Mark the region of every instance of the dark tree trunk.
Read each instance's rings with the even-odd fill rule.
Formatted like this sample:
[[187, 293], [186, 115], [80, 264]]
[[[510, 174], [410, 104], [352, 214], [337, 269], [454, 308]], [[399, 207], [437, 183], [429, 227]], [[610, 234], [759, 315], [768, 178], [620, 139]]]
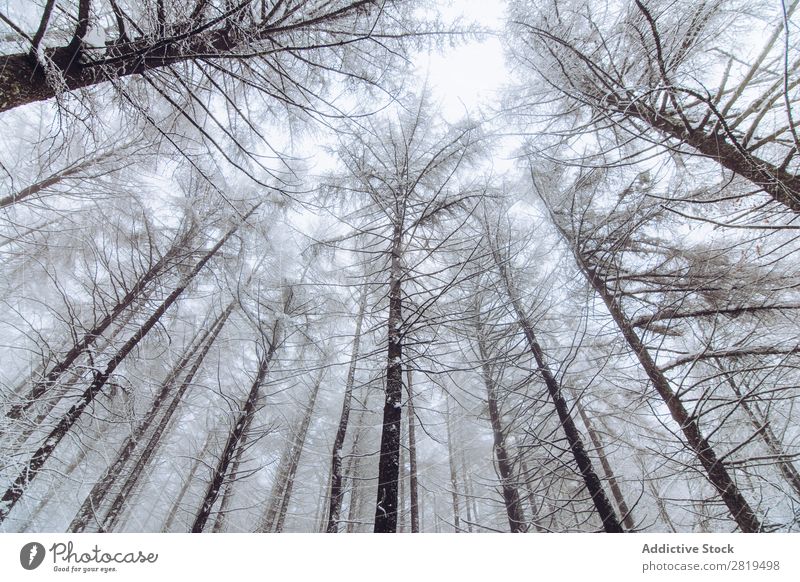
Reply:
[[413, 400], [413, 376], [410, 367], [407, 371], [407, 386], [408, 442], [409, 464], [409, 481], [410, 511], [411, 533], [420, 533], [420, 528], [419, 502], [416, 451], [415, 424], [415, 414]]
[[487, 392], [487, 401], [494, 442], [494, 454], [497, 464], [497, 471], [500, 478], [501, 488], [511, 533], [521, 533], [526, 531], [526, 523], [519, 493], [516, 485], [513, 464], [507, 450], [505, 435], [505, 429], [502, 424], [502, 419], [498, 403], [498, 395], [488, 357], [482, 326], [476, 315], [477, 339], [478, 351], [484, 382]]
[[250, 390], [242, 408], [237, 415], [235, 423], [229, 435], [213, 473], [202, 502], [191, 529], [191, 533], [202, 533], [211, 513], [227, 474], [229, 467], [251, 424], [261, 397], [261, 387], [268, 372], [270, 364], [278, 345], [282, 333], [280, 320], [276, 320], [273, 329], [272, 337], [268, 347], [260, 359], [258, 370]]
[[563, 392], [560, 384], [551, 371], [547, 363], [544, 352], [537, 340], [533, 327], [523, 309], [521, 301], [504, 264], [497, 252], [493, 251], [494, 259], [520, 325], [555, 408], [570, 449], [606, 533], [621, 533], [623, 530], [618, 518], [603, 488], [600, 480], [585, 449], [581, 436], [572, 418], [569, 406], [563, 396]]
[[385, 396], [380, 451], [374, 533], [396, 533], [397, 525], [399, 459], [401, 427], [402, 369], [402, 269], [401, 263], [402, 228], [396, 223], [394, 231], [390, 271], [388, 333], [388, 353]]
[[359, 310], [356, 318], [354, 336], [349, 368], [347, 375], [344, 396], [340, 418], [332, 449], [330, 484], [329, 491], [330, 505], [326, 530], [329, 534], [338, 532], [342, 503], [344, 496], [342, 468], [342, 451], [347, 431], [352, 401], [353, 390], [358, 359], [363, 319], [366, 308], [367, 294], [367, 287], [364, 283], [361, 292], [361, 297], [359, 303]]

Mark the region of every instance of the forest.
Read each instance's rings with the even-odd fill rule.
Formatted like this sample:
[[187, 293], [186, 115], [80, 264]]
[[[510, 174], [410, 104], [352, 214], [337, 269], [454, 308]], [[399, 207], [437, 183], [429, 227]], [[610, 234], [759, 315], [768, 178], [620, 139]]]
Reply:
[[[515, 0], [485, 2], [500, 16], [482, 19], [474, 1], [356, 0], [1, 0], [0, 22], [0, 532], [457, 532], [795, 532], [800, 530], [800, 20], [797, 0]], [[476, 61], [442, 81], [428, 65], [468, 46], [476, 55], [492, 46], [502, 52], [502, 82], [456, 107], [443, 105], [455, 82], [488, 83]]]

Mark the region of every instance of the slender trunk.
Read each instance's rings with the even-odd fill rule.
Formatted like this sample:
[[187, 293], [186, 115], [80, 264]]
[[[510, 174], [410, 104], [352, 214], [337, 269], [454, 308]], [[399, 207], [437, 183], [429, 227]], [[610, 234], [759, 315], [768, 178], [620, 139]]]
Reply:
[[726, 469], [724, 463], [720, 462], [714, 450], [701, 432], [696, 418], [689, 413], [682, 401], [672, 389], [666, 377], [657, 366], [646, 347], [624, 314], [618, 301], [595, 270], [591, 268], [574, 246], [570, 245], [582, 271], [589, 282], [604, 302], [623, 336], [640, 363], [657, 392], [665, 403], [673, 419], [681, 429], [689, 445], [705, 470], [707, 477], [727, 506], [733, 518], [743, 532], [750, 533], [762, 531], [762, 524]]
[[360, 346], [363, 320], [367, 301], [367, 286], [365, 282], [362, 288], [358, 313], [356, 318], [354, 336], [349, 368], [347, 375], [343, 403], [338, 427], [332, 448], [329, 491], [330, 505], [326, 530], [329, 534], [338, 532], [341, 509], [344, 493], [342, 471], [342, 451], [347, 431], [352, 401], [352, 397]]
[[460, 459], [461, 477], [464, 484], [466, 517], [468, 532], [473, 533], [473, 522], [477, 527], [478, 521], [478, 515], [476, 510], [474, 494], [467, 469], [466, 457], [463, 446], [460, 452]]
[[201, 505], [191, 529], [191, 533], [201, 533], [210, 516], [211, 512], [238, 448], [243, 443], [261, 398], [261, 387], [265, 379], [282, 333], [280, 320], [276, 320], [273, 329], [272, 338], [268, 348], [262, 356], [260, 360], [257, 373], [247, 397], [242, 408], [237, 415], [235, 424], [230, 432], [227, 440], [207, 488]]
[[402, 267], [401, 263], [402, 245], [402, 224], [396, 223], [394, 229], [390, 271], [389, 292], [388, 340], [385, 398], [378, 473], [378, 486], [376, 502], [374, 533], [395, 533], [397, 528], [398, 487], [402, 385]]
[[563, 396], [562, 388], [547, 364], [544, 352], [535, 335], [533, 326], [523, 309], [521, 301], [504, 264], [497, 252], [493, 251], [494, 258], [501, 275], [502, 280], [539, 371], [542, 376], [551, 399], [553, 403], [573, 456], [606, 533], [621, 533], [623, 530], [618, 518], [603, 488], [600, 480], [585, 449], [583, 441], [571, 415], [570, 408]]
[[192, 466], [188, 475], [184, 481], [168, 515], [167, 519], [161, 530], [162, 533], [170, 532], [184, 498], [194, 481], [195, 476], [200, 468], [203, 464], [203, 459], [206, 457], [210, 450], [212, 439], [212, 433], [210, 430], [206, 436], [205, 442], [197, 458], [193, 461]]
[[[108, 515], [101, 519], [102, 509], [101, 505], [122, 475], [126, 465], [147, 431], [151, 429], [156, 418], [160, 413], [178, 378], [194, 356], [197, 369], [234, 308], [236, 302], [232, 302], [229, 306], [205, 332], [195, 339], [173, 368], [161, 388], [144, 417], [127, 438], [120, 449], [115, 460], [106, 470], [87, 496], [67, 530], [74, 533], [85, 531], [91, 521], [95, 521], [100, 526], [107, 521]], [[173, 397], [173, 402], [179, 401], [194, 374], [190, 374]], [[160, 439], [166, 422], [161, 422], [152, 436]], [[138, 464], [131, 469], [130, 477], [137, 478], [143, 465]], [[124, 485], [122, 499], [126, 499], [129, 492]], [[113, 512], [115, 504], [113, 501], [109, 509], [109, 514]], [[167, 414], [165, 418], [169, 420], [172, 414]]]
[[586, 428], [595, 450], [598, 456], [605, 477], [608, 483], [617, 506], [622, 517], [625, 528], [629, 530], [633, 530], [635, 526], [633, 518], [607, 456], [599, 434], [595, 429], [591, 420], [580, 401], [579, 397], [575, 396], [575, 406], [583, 423]]
[[278, 467], [267, 507], [256, 530], [257, 533], [272, 533], [285, 495], [286, 485], [288, 481], [288, 477], [294, 443], [294, 435], [289, 439], [287, 439]]
[[[2, 523], [19, 500], [26, 489], [39, 473], [42, 467], [60, 442], [100, 392], [118, 366], [148, 333], [183, 292], [208, 261], [212, 258], [239, 227], [241, 222], [225, 234], [219, 242], [214, 245], [193, 268], [177, 288], [172, 291], [156, 310], [110, 361], [102, 372], [96, 371], [92, 382], [79, 399], [64, 415], [61, 420], [48, 436], [41, 447], [37, 450], [0, 500], [0, 523]], [[254, 207], [244, 218], [256, 210]]]
[[511, 533], [520, 533], [526, 531], [526, 524], [520, 496], [515, 481], [513, 464], [507, 450], [505, 432], [499, 407], [497, 390], [489, 361], [489, 355], [486, 347], [482, 326], [478, 317], [476, 317], [476, 333], [480, 362], [487, 394], [487, 401], [493, 436], [494, 454], [497, 465], [496, 467], [500, 480], [502, 492]]
[[410, 513], [411, 529], [411, 533], [420, 533], [420, 523], [417, 469], [415, 427], [415, 414], [413, 400], [413, 382], [412, 371], [409, 367], [407, 370], [407, 385], [408, 443], [409, 465]]
[[313, 414], [318, 394], [324, 375], [325, 369], [321, 368], [319, 372], [307, 404], [303, 419], [296, 436], [289, 467], [288, 477], [282, 501], [275, 525], [275, 532], [279, 533], [283, 531], [288, 508], [290, 502], [299, 462], [304, 448], [308, 430]]
[[580, 250], [579, 241], [562, 226], [552, 209], [548, 206], [552, 223], [557, 229], [567, 244], [581, 272], [588, 282], [603, 301], [626, 342], [635, 355], [656, 391], [666, 405], [672, 418], [680, 428], [689, 446], [696, 456], [706, 473], [707, 478], [725, 503], [732, 517], [742, 531], [746, 533], [760, 532], [763, 528], [759, 519], [733, 480], [726, 468], [702, 433], [695, 417], [689, 413], [679, 396], [674, 392], [668, 380], [652, 358], [648, 349], [625, 314], [617, 297], [588, 259]]
[[453, 447], [452, 420], [449, 407], [449, 398], [447, 400], [446, 421], [446, 425], [448, 452], [448, 456], [450, 473], [450, 480], [454, 522], [454, 533], [461, 533], [460, 520], [460, 512], [459, 493], [455, 455]]
[[305, 445], [305, 441], [312, 417], [320, 386], [324, 377], [324, 367], [321, 367], [315, 379], [300, 423], [283, 453], [270, 498], [270, 503], [262, 518], [257, 530], [259, 532], [281, 532], [284, 526], [286, 516], [300, 459]]
[[346, 533], [354, 533], [358, 524], [360, 501], [361, 497], [360, 492], [360, 470], [361, 460], [359, 446], [359, 441], [363, 431], [362, 427], [364, 418], [364, 412], [360, 416], [357, 429], [353, 439], [348, 466], [345, 475], [345, 479], [349, 481], [349, 489], [350, 493], [347, 520], [345, 529]]

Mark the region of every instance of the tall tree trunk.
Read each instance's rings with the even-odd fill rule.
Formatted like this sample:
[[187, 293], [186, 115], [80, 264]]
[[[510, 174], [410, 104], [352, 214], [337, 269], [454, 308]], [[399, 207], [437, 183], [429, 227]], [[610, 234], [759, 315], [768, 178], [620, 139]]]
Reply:
[[282, 333], [282, 323], [278, 317], [273, 325], [272, 336], [269, 345], [260, 358], [258, 369], [250, 390], [242, 408], [237, 415], [236, 419], [213, 473], [202, 502], [191, 529], [191, 533], [201, 533], [209, 517], [228, 472], [229, 467], [238, 449], [244, 441], [247, 432], [251, 424], [261, 398], [261, 388], [266, 377], [273, 357], [279, 344]]
[[493, 255], [503, 283], [519, 323], [557, 413], [561, 425], [573, 456], [605, 531], [609, 533], [621, 533], [623, 530], [618, 518], [603, 488], [600, 480], [585, 449], [582, 438], [572, 418], [569, 406], [564, 398], [561, 386], [550, 369], [543, 350], [537, 340], [534, 329], [525, 312], [518, 294], [507, 271], [506, 266], [494, 248]]
[[299, 430], [297, 432], [291, 456], [288, 475], [279, 513], [276, 520], [274, 531], [278, 533], [282, 532], [284, 527], [286, 517], [301, 456], [304, 449], [309, 426], [313, 415], [318, 394], [326, 369], [322, 367], [319, 372], [311, 392], [309, 398]]
[[79, 399], [64, 415], [61, 420], [48, 436], [42, 445], [33, 455], [0, 500], [0, 523], [2, 523], [19, 500], [26, 489], [39, 473], [42, 467], [60, 442], [80, 417], [84, 411], [94, 400], [118, 366], [148, 333], [188, 286], [203, 267], [219, 250], [241, 225], [258, 207], [254, 207], [239, 223], [225, 234], [201, 259], [183, 279], [179, 286], [173, 290], [148, 319], [124, 345], [110, 361], [102, 372], [96, 371], [92, 382]]
[[459, 493], [457, 473], [453, 440], [452, 419], [449, 404], [449, 397], [447, 397], [446, 404], [446, 429], [447, 435], [448, 457], [450, 473], [450, 480], [454, 522], [454, 533], [461, 533], [460, 518], [460, 512]]
[[360, 493], [360, 472], [361, 458], [359, 446], [359, 441], [363, 433], [363, 423], [365, 414], [363, 410], [359, 416], [356, 430], [351, 447], [348, 465], [344, 476], [346, 481], [349, 481], [349, 487], [350, 495], [349, 499], [347, 520], [345, 529], [346, 533], [354, 533], [356, 529], [357, 523], [359, 516], [360, 501], [363, 496]]
[[390, 272], [389, 291], [388, 340], [386, 382], [378, 474], [378, 487], [376, 503], [374, 533], [395, 533], [397, 528], [398, 486], [402, 387], [403, 383], [402, 372], [402, 266], [401, 262], [402, 248], [402, 226], [398, 221], [394, 227]]
[[616, 296], [580, 250], [578, 244], [560, 224], [551, 210], [552, 222], [559, 231], [570, 249], [580, 270], [594, 290], [600, 296], [629, 347], [636, 356], [656, 391], [666, 405], [673, 419], [680, 428], [687, 442], [706, 472], [707, 477], [727, 506], [734, 520], [745, 534], [762, 531], [762, 524], [707, 440], [702, 433], [695, 417], [690, 414], [679, 397], [672, 389], [669, 382], [650, 355], [649, 351], [624, 313]]
[[466, 518], [468, 533], [474, 532], [473, 527], [478, 527], [478, 514], [476, 509], [474, 493], [471, 485], [471, 481], [467, 469], [466, 457], [463, 446], [460, 452], [460, 464], [462, 481], [464, 485]]
[[500, 479], [502, 493], [511, 533], [521, 533], [526, 531], [526, 523], [519, 492], [516, 486], [513, 464], [506, 446], [506, 437], [499, 406], [497, 389], [489, 361], [489, 355], [485, 342], [484, 331], [476, 308], [475, 314], [477, 344], [483, 378], [487, 393], [487, 401], [493, 437], [493, 452], [497, 464], [496, 468]]
[[[175, 407], [170, 405], [166, 411], [162, 408], [173, 390], [174, 385], [193, 357], [196, 363], [173, 396], [173, 403], [180, 402], [196, 371], [234, 308], [236, 302], [231, 302], [227, 308], [207, 330], [196, 338], [171, 370], [162, 386], [145, 415], [122, 445], [115, 460], [106, 470], [87, 496], [67, 530], [74, 533], [85, 531], [92, 520], [101, 529], [107, 531], [118, 510], [116, 499], [111, 503], [103, 517], [103, 503], [119, 480], [123, 478], [126, 465], [147, 432], [153, 428], [153, 424], [158, 415], [165, 412], [163, 419], [155, 429], [151, 438], [160, 439]], [[138, 463], [127, 472], [129, 479], [137, 480], [144, 464]], [[131, 490], [123, 484], [117, 498], [126, 501]]]
[[413, 381], [412, 371], [409, 367], [407, 370], [407, 385], [408, 443], [409, 465], [409, 479], [410, 511], [411, 533], [420, 533], [420, 523], [418, 485], [416, 451], [415, 422], [415, 413], [413, 401]]
[[353, 390], [359, 354], [363, 320], [367, 301], [367, 286], [365, 282], [362, 287], [358, 313], [356, 319], [352, 351], [346, 380], [343, 403], [339, 422], [332, 449], [331, 459], [329, 496], [330, 504], [326, 530], [329, 534], [338, 532], [341, 509], [344, 494], [342, 470], [342, 451], [347, 431], [352, 402]]
[[603, 472], [623, 520], [623, 524], [627, 530], [633, 530], [635, 526], [631, 512], [626, 502], [623, 494], [607, 456], [601, 439], [599, 434], [595, 429], [591, 421], [582, 404], [578, 395], [573, 394], [575, 401], [575, 406], [583, 423], [587, 430], [591, 441], [600, 461]]

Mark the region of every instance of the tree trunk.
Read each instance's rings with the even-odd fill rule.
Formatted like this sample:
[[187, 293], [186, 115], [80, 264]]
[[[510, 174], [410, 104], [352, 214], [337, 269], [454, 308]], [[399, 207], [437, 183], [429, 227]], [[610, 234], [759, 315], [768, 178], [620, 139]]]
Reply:
[[0, 523], [2, 523], [19, 500], [26, 489], [39, 473], [42, 467], [60, 442], [103, 388], [110, 377], [119, 365], [138, 344], [141, 339], [153, 328], [167, 310], [178, 298], [204, 266], [236, 231], [246, 218], [256, 210], [255, 206], [237, 225], [226, 233], [203, 257], [183, 279], [180, 285], [175, 289], [170, 294], [132, 337], [128, 340], [111, 360], [102, 372], [95, 371], [94, 379], [75, 404], [65, 413], [61, 420], [48, 436], [41, 447], [36, 451], [10, 487], [6, 491], [0, 501]]
[[497, 389], [489, 362], [482, 326], [478, 317], [476, 309], [476, 334], [480, 361], [484, 382], [487, 392], [487, 401], [492, 429], [496, 467], [500, 480], [502, 492], [511, 533], [522, 533], [527, 529], [519, 492], [516, 486], [513, 465], [507, 450], [505, 435], [505, 429], [502, 424], [502, 419], [498, 403]]
[[448, 456], [450, 473], [450, 480], [454, 522], [454, 533], [461, 533], [460, 518], [460, 509], [458, 483], [455, 455], [453, 445], [453, 439], [452, 420], [449, 407], [449, 397], [447, 397], [446, 406], [446, 425], [448, 452]]
[[332, 448], [330, 485], [329, 490], [330, 507], [328, 517], [326, 530], [329, 534], [338, 532], [341, 509], [344, 494], [342, 470], [342, 451], [347, 431], [352, 401], [352, 397], [359, 354], [362, 326], [367, 300], [367, 287], [366, 282], [362, 287], [358, 313], [356, 318], [354, 336], [349, 368], [346, 380], [343, 403], [338, 427]]
[[359, 416], [358, 425], [353, 439], [348, 466], [345, 472], [345, 478], [350, 484], [349, 489], [350, 493], [347, 520], [345, 529], [346, 533], [354, 533], [356, 529], [358, 519], [360, 514], [359, 511], [361, 495], [360, 494], [360, 470], [361, 459], [359, 447], [359, 441], [363, 432], [364, 411]]
[[325, 372], [325, 368], [321, 367], [309, 397], [304, 416], [296, 436], [290, 461], [288, 476], [280, 508], [275, 525], [274, 531], [278, 533], [283, 531], [288, 508], [291, 498], [294, 483], [301, 456], [304, 448], [308, 430], [313, 414], [318, 394]]
[[228, 469], [237, 452], [246, 437], [261, 398], [261, 387], [268, 372], [271, 361], [278, 346], [282, 332], [280, 318], [273, 325], [272, 337], [267, 349], [260, 359], [256, 376], [242, 408], [239, 412], [211, 478], [202, 502], [191, 529], [191, 533], [201, 533], [210, 515], [224, 481], [228, 473]]
[[395, 533], [397, 528], [398, 489], [402, 384], [402, 271], [401, 258], [402, 248], [402, 226], [395, 223], [391, 259], [389, 290], [388, 342], [388, 353], [386, 377], [385, 400], [384, 404], [378, 475], [378, 487], [376, 503], [374, 533]]
[[583, 423], [586, 428], [595, 450], [598, 456], [604, 474], [623, 520], [623, 524], [628, 531], [633, 530], [635, 526], [631, 512], [625, 500], [615, 474], [613, 471], [607, 456], [599, 434], [595, 429], [578, 396], [574, 394], [575, 400], [575, 406]]
[[727, 506], [734, 520], [743, 532], [752, 533], [762, 531], [762, 524], [734, 482], [723, 463], [719, 461], [716, 453], [703, 435], [696, 420], [688, 411], [681, 400], [673, 390], [667, 378], [652, 359], [648, 350], [625, 315], [616, 297], [580, 251], [575, 240], [560, 225], [554, 215], [551, 215], [555, 226], [560, 232], [567, 243], [583, 275], [603, 301], [621, 333], [661, 398], [706, 472], [707, 477]]
[[411, 533], [420, 533], [420, 528], [419, 503], [416, 452], [415, 423], [415, 414], [413, 400], [413, 382], [412, 371], [409, 367], [407, 370], [407, 385], [408, 443], [409, 465], [409, 485]]
[[581, 436], [572, 418], [569, 407], [563, 396], [562, 388], [547, 364], [544, 353], [534, 333], [534, 329], [522, 307], [521, 301], [504, 264], [495, 249], [493, 255], [504, 285], [531, 352], [534, 357], [558, 416], [573, 456], [606, 533], [621, 533], [623, 530], [618, 518], [603, 488], [600, 480], [585, 449]]

